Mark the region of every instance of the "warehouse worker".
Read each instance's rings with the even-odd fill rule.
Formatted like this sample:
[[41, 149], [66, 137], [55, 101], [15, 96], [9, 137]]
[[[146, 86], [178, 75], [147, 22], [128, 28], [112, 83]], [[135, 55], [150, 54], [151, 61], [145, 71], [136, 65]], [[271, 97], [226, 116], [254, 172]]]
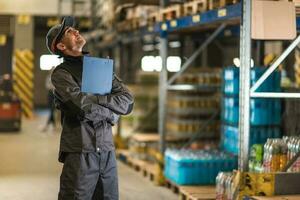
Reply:
[[52, 74], [51, 79], [54, 86], [55, 99], [62, 113], [62, 125], [63, 127], [60, 144], [60, 148], [59, 161], [64, 163], [60, 180], [60, 188], [58, 196], [58, 200], [96, 200], [101, 199], [110, 200], [114, 200], [118, 199], [118, 183], [116, 161], [112, 133], [111, 126], [117, 123], [119, 115], [124, 115], [128, 114], [132, 111], [133, 103], [133, 98], [126, 87], [122, 83], [118, 77], [114, 76], [111, 95], [100, 95], [83, 93], [80, 88], [82, 75], [83, 56], [87, 53], [82, 51], [86, 41], [74, 27], [74, 19], [71, 17], [64, 17], [62, 24], [56, 25], [49, 30], [46, 39], [46, 44], [49, 51], [64, 58], [64, 62], [56, 67]]

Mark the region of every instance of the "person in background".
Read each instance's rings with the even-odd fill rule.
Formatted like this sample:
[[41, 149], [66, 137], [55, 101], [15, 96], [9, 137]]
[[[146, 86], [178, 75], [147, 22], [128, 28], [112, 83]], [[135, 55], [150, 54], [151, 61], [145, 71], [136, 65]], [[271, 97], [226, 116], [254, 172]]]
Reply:
[[87, 53], [82, 50], [86, 42], [82, 35], [74, 27], [74, 19], [71, 17], [64, 17], [62, 24], [54, 25], [48, 32], [46, 38], [46, 45], [49, 51], [53, 54], [58, 55], [64, 58], [64, 62], [56, 67], [51, 76], [51, 80], [54, 86], [54, 91], [55, 101], [62, 114], [62, 131], [59, 154], [59, 161], [64, 163], [60, 180], [60, 187], [58, 196], [58, 200], [119, 200], [118, 184], [117, 165], [112, 134], [112, 126], [118, 122], [119, 116], [129, 114], [133, 108], [133, 97], [129, 91], [119, 78], [114, 74], [111, 93], [107, 95], [89, 94], [81, 92], [83, 57]]
[[48, 108], [50, 112], [45, 126], [44, 127], [42, 131], [45, 132], [52, 126], [54, 130], [56, 128], [55, 117], [55, 112], [54, 95], [53, 93], [54, 87], [51, 81], [51, 75], [55, 67], [53, 67], [49, 72], [46, 78], [45, 85], [45, 86], [47, 90], [47, 98]]

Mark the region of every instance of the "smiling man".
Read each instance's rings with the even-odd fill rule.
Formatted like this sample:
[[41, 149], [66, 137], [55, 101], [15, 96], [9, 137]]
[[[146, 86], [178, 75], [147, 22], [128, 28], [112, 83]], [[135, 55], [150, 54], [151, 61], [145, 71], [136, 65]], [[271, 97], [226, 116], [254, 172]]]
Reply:
[[49, 51], [64, 58], [64, 62], [56, 67], [52, 74], [51, 79], [55, 89], [54, 91], [57, 107], [61, 110], [62, 116], [62, 132], [60, 146], [59, 161], [64, 164], [60, 180], [60, 189], [58, 197], [59, 200], [114, 200], [118, 199], [118, 182], [116, 161], [112, 134], [111, 127], [118, 122], [119, 115], [127, 115], [132, 111], [133, 105], [133, 97], [118, 77], [114, 76], [111, 94], [107, 95], [88, 94], [81, 92], [81, 87], [83, 56], [88, 53], [82, 51], [86, 42], [82, 35], [74, 27], [74, 19], [71, 17], [66, 17], [61, 24], [55, 26], [50, 29], [46, 37], [46, 45]]

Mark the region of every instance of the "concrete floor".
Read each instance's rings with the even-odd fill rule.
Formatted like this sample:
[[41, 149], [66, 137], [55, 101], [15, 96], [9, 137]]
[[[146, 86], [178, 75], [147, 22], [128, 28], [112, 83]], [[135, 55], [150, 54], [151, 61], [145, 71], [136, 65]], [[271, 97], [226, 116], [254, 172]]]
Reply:
[[[57, 199], [59, 180], [62, 165], [57, 160], [60, 133], [59, 130], [50, 130], [42, 133], [41, 128], [46, 120], [45, 115], [39, 115], [33, 120], [23, 120], [22, 133], [0, 133], [0, 200], [53, 200]], [[141, 175], [121, 163], [118, 163], [120, 186], [120, 200], [177, 200], [178, 196], [165, 188], [155, 186]]]

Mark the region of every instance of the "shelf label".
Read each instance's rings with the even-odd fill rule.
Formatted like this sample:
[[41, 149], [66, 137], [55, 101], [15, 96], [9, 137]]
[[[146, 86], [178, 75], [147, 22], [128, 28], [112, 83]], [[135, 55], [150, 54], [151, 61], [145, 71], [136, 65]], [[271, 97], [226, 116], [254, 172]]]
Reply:
[[176, 20], [172, 20], [170, 23], [171, 27], [177, 27], [177, 21]]
[[218, 12], [218, 17], [225, 17], [227, 14], [227, 10], [225, 9], [219, 9]]
[[201, 20], [200, 15], [195, 15], [192, 17], [192, 21], [195, 23], [200, 22], [200, 18]]
[[161, 29], [164, 31], [168, 30], [167, 29], [167, 25], [168, 24], [164, 23], [161, 25]]

